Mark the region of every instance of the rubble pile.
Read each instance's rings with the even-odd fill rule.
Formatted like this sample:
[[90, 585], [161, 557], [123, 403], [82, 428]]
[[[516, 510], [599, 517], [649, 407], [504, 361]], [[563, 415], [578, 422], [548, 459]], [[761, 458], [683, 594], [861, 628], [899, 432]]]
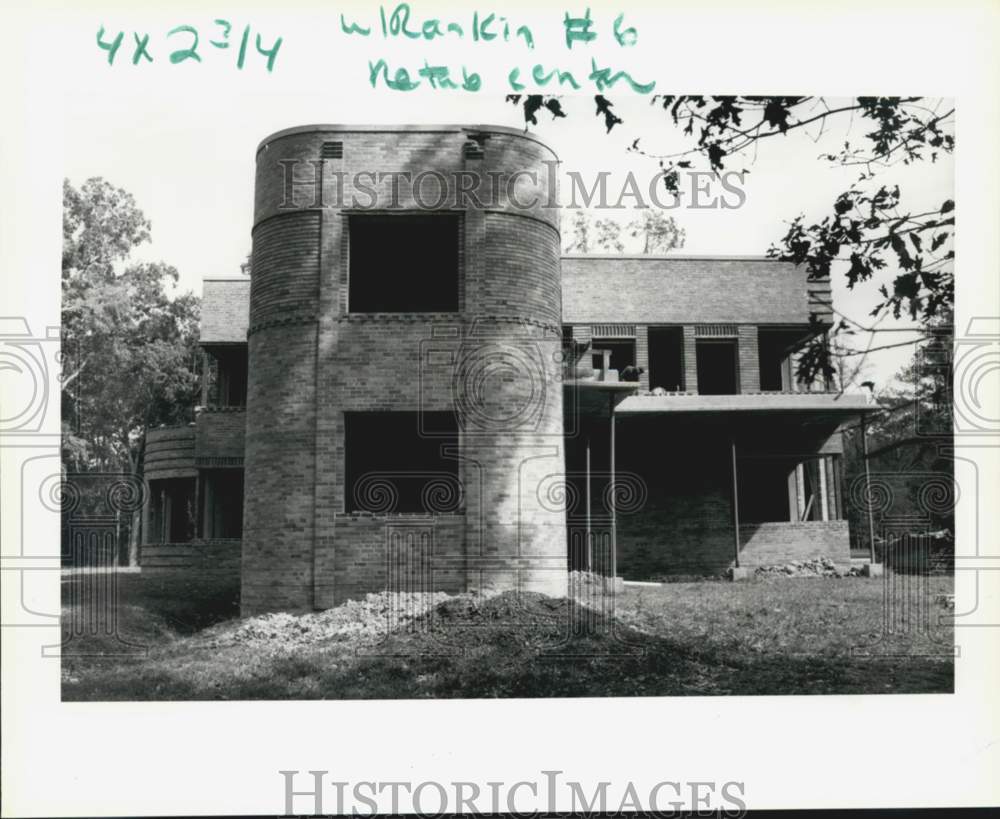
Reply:
[[828, 557], [815, 557], [809, 559], [781, 564], [757, 567], [754, 573], [758, 576], [782, 576], [797, 577], [810, 576], [835, 577], [856, 576], [861, 573], [859, 567], [853, 567], [845, 572], [838, 568], [832, 559]]
[[390, 632], [424, 615], [451, 596], [444, 593], [399, 593], [383, 592], [367, 594], [363, 600], [350, 600], [336, 607], [320, 612], [303, 614], [271, 613], [219, 625], [202, 631], [198, 638], [217, 646], [226, 646], [244, 643], [279, 643], [287, 646], [299, 645], [333, 639], [342, 639], [364, 644], [377, 642]]
[[539, 593], [486, 591], [451, 595], [444, 593], [372, 593], [357, 601], [349, 601], [325, 611], [305, 614], [271, 613], [217, 625], [203, 631], [191, 639], [212, 648], [242, 645], [258, 650], [283, 653], [311, 645], [334, 641], [356, 648], [374, 646], [390, 636], [422, 645], [428, 638], [435, 647], [443, 649], [507, 644], [543, 646], [558, 643], [574, 623], [585, 632], [587, 621], [594, 617], [589, 606], [597, 598], [603, 599], [602, 587], [603, 577], [580, 574], [574, 585], [576, 599], [552, 598]]

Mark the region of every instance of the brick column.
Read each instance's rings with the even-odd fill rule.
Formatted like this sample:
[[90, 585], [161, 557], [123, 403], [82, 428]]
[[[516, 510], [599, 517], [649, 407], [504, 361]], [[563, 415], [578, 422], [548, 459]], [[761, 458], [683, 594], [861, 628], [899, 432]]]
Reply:
[[760, 391], [760, 374], [759, 365], [758, 334], [756, 325], [739, 325], [738, 330], [738, 353], [740, 388], [743, 393]]
[[[572, 328], [572, 335], [574, 342], [578, 345], [580, 350], [585, 350], [589, 348], [592, 342], [592, 331], [590, 326], [586, 325], [574, 325]], [[579, 355], [573, 365], [579, 365], [583, 357]], [[586, 363], [589, 365], [589, 359], [586, 359]], [[589, 352], [584, 355], [590, 356]]]
[[692, 325], [684, 325], [683, 331], [684, 390], [691, 392], [698, 392], [697, 371], [697, 364], [695, 344], [695, 327]]
[[649, 382], [649, 367], [648, 332], [647, 326], [643, 325], [636, 325], [635, 332], [636, 362], [636, 366], [642, 369], [642, 373], [639, 378], [640, 388], [644, 391], [649, 391], [650, 387]]

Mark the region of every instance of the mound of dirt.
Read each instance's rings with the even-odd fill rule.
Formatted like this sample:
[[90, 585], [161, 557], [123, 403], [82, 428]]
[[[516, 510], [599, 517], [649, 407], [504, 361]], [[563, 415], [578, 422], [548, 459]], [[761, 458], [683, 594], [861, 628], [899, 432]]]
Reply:
[[281, 651], [332, 641], [347, 643], [355, 647], [371, 646], [391, 638], [396, 642], [470, 648], [487, 645], [545, 646], [564, 643], [570, 636], [596, 635], [606, 626], [606, 614], [584, 601], [550, 597], [535, 592], [508, 592], [449, 594], [441, 593], [370, 593], [362, 600], [348, 602], [321, 612], [304, 614], [272, 613], [217, 625], [200, 632], [194, 639], [197, 643], [214, 647], [246, 645]]
[[199, 641], [206, 641], [216, 646], [224, 646], [251, 643], [278, 643], [290, 646], [333, 640], [348, 640], [362, 644], [378, 641], [387, 634], [422, 616], [450, 597], [443, 593], [383, 593], [370, 593], [361, 601], [348, 601], [341, 605], [321, 612], [303, 614], [271, 613], [218, 625], [202, 631], [198, 636]]

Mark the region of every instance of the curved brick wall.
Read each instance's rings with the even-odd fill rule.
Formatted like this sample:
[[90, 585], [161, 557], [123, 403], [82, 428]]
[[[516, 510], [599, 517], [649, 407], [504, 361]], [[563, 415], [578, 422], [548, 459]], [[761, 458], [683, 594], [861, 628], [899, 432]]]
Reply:
[[[246, 439], [246, 486], [241, 604], [245, 614], [269, 609], [323, 607], [385, 586], [389, 528], [407, 517], [344, 514], [343, 413], [382, 410], [408, 411], [458, 409], [463, 426], [460, 477], [465, 486], [465, 514], [441, 517], [432, 523], [437, 584], [450, 589], [500, 585], [565, 594], [566, 566], [565, 511], [553, 483], [564, 470], [562, 388], [558, 381], [561, 346], [558, 211], [554, 206], [554, 153], [537, 140], [513, 130], [479, 127], [350, 128], [314, 125], [278, 133], [262, 142], [257, 154]], [[352, 184], [358, 171], [418, 173], [429, 170], [452, 175], [467, 171], [487, 186], [490, 172], [522, 172], [511, 190], [524, 207], [512, 207], [505, 188], [475, 188], [486, 206], [461, 209], [459, 313], [349, 314], [347, 308], [349, 242], [346, 205], [356, 194], [372, 212], [417, 210], [408, 185], [364, 178], [376, 197]], [[432, 350], [454, 352], [454, 367], [427, 363]], [[336, 143], [339, 156], [321, 161], [324, 143]], [[293, 188], [288, 187], [283, 164], [295, 160]]]
[[314, 493], [316, 315], [320, 216], [317, 212], [299, 211], [282, 214], [255, 225], [253, 233], [253, 269], [248, 340], [249, 360], [244, 462], [245, 484], [241, 603], [244, 612], [281, 608], [304, 609], [312, 608], [312, 540]]
[[144, 477], [149, 481], [165, 479], [195, 477], [197, 473], [195, 466], [195, 428], [192, 424], [182, 426], [164, 427], [147, 430], [144, 458]]

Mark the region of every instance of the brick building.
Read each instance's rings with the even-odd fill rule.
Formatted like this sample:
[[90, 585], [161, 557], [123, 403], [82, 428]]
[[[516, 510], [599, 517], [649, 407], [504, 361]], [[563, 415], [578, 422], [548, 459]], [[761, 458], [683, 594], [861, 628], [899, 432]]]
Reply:
[[[193, 578], [240, 574], [242, 612], [321, 609], [369, 591], [513, 587], [563, 595], [569, 568], [633, 579], [705, 573], [823, 555], [846, 567], [850, 550], [841, 475], [841, 424], [860, 415], [865, 401], [795, 383], [794, 351], [831, 325], [829, 284], [807, 282], [804, 269], [762, 258], [561, 256], [552, 151], [532, 135], [505, 128], [311, 126], [281, 132], [264, 140], [257, 152], [252, 277], [205, 280], [201, 335], [206, 377], [194, 425], [148, 432], [145, 469], [150, 491], [143, 527], [143, 570], [185, 572]], [[429, 169], [480, 196], [427, 207], [435, 186], [401, 185], [394, 171], [418, 174]]]

